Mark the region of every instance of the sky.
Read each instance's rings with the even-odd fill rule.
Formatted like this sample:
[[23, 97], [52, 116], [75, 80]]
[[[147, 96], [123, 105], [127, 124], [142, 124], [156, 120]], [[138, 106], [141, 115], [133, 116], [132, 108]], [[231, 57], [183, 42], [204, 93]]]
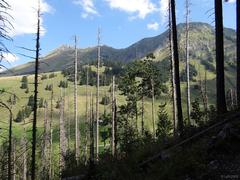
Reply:
[[[78, 47], [83, 48], [91, 47], [97, 45], [97, 29], [101, 28], [101, 44], [107, 45], [116, 48], [125, 48], [138, 41], [144, 38], [159, 35], [167, 29], [167, 12], [168, 0], [40, 0], [41, 12], [42, 12], [41, 21], [41, 55], [44, 56], [62, 45], [73, 45], [74, 41], [74, 35], [77, 35], [79, 40]], [[9, 31], [9, 35], [12, 37], [12, 41], [4, 42], [11, 52], [11, 54], [5, 54], [5, 60], [9, 61], [2, 63], [9, 68], [33, 60], [20, 55], [21, 54], [35, 56], [30, 52], [24, 50], [18, 47], [24, 47], [30, 49], [35, 49], [36, 23], [38, 0], [6, 0], [11, 6], [10, 14], [13, 18], [11, 21], [14, 28]], [[214, 0], [190, 0], [191, 4], [191, 12], [190, 17], [191, 21], [206, 22], [214, 26]], [[235, 0], [229, 0], [229, 3], [224, 3], [224, 27], [235, 28], [236, 24], [235, 7], [236, 9]], [[176, 4], [177, 18], [177, 24], [185, 21], [185, 0], [177, 0]]]

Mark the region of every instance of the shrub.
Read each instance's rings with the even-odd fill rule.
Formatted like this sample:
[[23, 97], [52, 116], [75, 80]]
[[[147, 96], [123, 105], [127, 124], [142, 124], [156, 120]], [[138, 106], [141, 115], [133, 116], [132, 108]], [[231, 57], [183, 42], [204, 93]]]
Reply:
[[111, 97], [106, 96], [102, 97], [102, 99], [100, 103], [100, 104], [105, 105], [111, 104], [110, 103], [110, 98]]

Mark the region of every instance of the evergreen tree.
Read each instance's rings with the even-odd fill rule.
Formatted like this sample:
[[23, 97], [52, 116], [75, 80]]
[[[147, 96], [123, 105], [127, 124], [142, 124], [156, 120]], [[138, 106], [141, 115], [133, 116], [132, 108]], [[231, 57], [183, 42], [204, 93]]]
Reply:
[[172, 125], [171, 121], [169, 121], [169, 118], [167, 113], [165, 109], [166, 105], [166, 104], [159, 106], [158, 119], [157, 129], [156, 133], [157, 137], [161, 140], [161, 139], [166, 140], [166, 138], [170, 136], [171, 135]]
[[28, 80], [27, 76], [23, 76], [21, 82], [22, 83], [20, 87], [22, 89], [27, 89], [28, 87]]

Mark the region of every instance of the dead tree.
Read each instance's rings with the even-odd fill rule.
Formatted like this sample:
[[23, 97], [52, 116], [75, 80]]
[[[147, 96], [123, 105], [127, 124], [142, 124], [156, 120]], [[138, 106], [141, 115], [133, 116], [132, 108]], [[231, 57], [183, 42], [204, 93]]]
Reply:
[[75, 157], [77, 161], [79, 161], [80, 155], [80, 138], [79, 125], [78, 116], [78, 112], [77, 107], [78, 109], [77, 96], [78, 98], [77, 93], [77, 89], [78, 83], [77, 85], [78, 81], [77, 79], [78, 71], [78, 59], [77, 42], [77, 38], [75, 35], [75, 59], [74, 64], [75, 68], [74, 79], [74, 111], [75, 127]]
[[151, 79], [151, 86], [152, 90], [151, 88], [152, 98], [152, 118], [153, 132], [153, 137], [156, 138], [156, 132], [155, 123], [156, 125], [155, 120], [155, 94], [154, 85], [155, 87], [154, 81], [155, 80]]
[[186, 32], [185, 45], [185, 56], [186, 60], [185, 58], [186, 68], [186, 80], [187, 84], [186, 82], [187, 88], [186, 86], [187, 90], [187, 113], [188, 123], [191, 124], [190, 118], [191, 110], [191, 102], [190, 85], [190, 78], [189, 73], [190, 75], [189, 68], [190, 61], [189, 56], [189, 17], [190, 13], [189, 6], [190, 3], [189, 0], [187, 0], [185, 1], [186, 9], [186, 27], [185, 34]]
[[[53, 172], [52, 163], [52, 159], [53, 149], [52, 145], [53, 137], [52, 135], [53, 131], [52, 125], [53, 119], [53, 104], [54, 92], [52, 87], [51, 96], [51, 105], [50, 118], [49, 127], [50, 133], [48, 138], [49, 140], [49, 156], [48, 154], [49, 162], [49, 169], [48, 176], [50, 180], [52, 177]], [[53, 88], [53, 85], [52, 86]]]
[[48, 111], [47, 112], [48, 106], [46, 100], [44, 103], [44, 125], [43, 140], [42, 157], [42, 174], [44, 178], [47, 174], [47, 171], [49, 167], [48, 155], [50, 154], [48, 154], [49, 148], [49, 128]]
[[24, 135], [21, 142], [23, 149], [23, 172], [22, 176], [23, 180], [27, 180], [27, 146], [26, 142], [27, 144], [26, 138], [26, 134], [25, 123], [25, 119], [24, 122]]
[[66, 119], [67, 123], [67, 129], [68, 127], [67, 132], [67, 138], [68, 146], [68, 150], [70, 150], [71, 135], [71, 124], [70, 111], [70, 107], [69, 96], [69, 92], [67, 88], [67, 113], [66, 117], [67, 121]]
[[177, 30], [176, 19], [175, 4], [175, 0], [171, 0], [171, 12], [172, 32], [173, 46], [174, 64], [175, 78], [174, 76], [176, 88], [176, 103], [177, 107], [178, 125], [178, 131], [181, 136], [183, 132], [183, 118], [181, 100], [181, 88], [180, 84], [179, 67], [179, 60], [178, 43]]
[[13, 180], [16, 180], [16, 139], [13, 139]]
[[99, 149], [99, 94], [100, 72], [100, 63], [101, 55], [100, 38], [100, 29], [98, 29], [98, 48], [97, 65], [97, 84], [96, 101], [96, 158], [98, 161]]
[[60, 161], [59, 159], [60, 172], [61, 174], [61, 172], [65, 166], [65, 162], [64, 162], [65, 160], [67, 149], [66, 131], [65, 127], [64, 118], [64, 99], [65, 98], [61, 97], [60, 104], [60, 116], [59, 123], [60, 129], [59, 133], [60, 132], [59, 136], [60, 138], [59, 142], [60, 150]]
[[141, 110], [141, 122], [142, 120], [141, 124], [141, 128], [142, 136], [144, 135], [144, 88], [142, 83], [142, 93], [141, 97], [142, 95], [141, 100], [141, 105], [142, 103], [141, 107], [142, 105]]
[[94, 162], [94, 111], [93, 106], [94, 102], [92, 92], [90, 94], [90, 124], [89, 122], [90, 128], [89, 126], [90, 130], [90, 166], [93, 166]]
[[41, 21], [40, 14], [40, 3], [38, 0], [37, 22], [37, 29], [36, 46], [36, 50], [35, 65], [35, 69], [34, 86], [34, 97], [33, 114], [32, 132], [32, 159], [31, 166], [32, 164], [31, 171], [31, 179], [34, 180], [35, 180], [36, 170], [36, 141], [37, 123], [37, 110], [38, 104], [37, 106], [38, 92], [38, 79], [39, 63], [39, 59], [40, 53], [39, 55], [40, 49], [40, 19]]
[[89, 122], [89, 95], [88, 91], [89, 79], [89, 66], [87, 66], [86, 73], [86, 113], [85, 111], [86, 115], [85, 124], [86, 125], [85, 132], [85, 149], [84, 151], [86, 161], [87, 159], [88, 143], [88, 127], [87, 129]]
[[111, 126], [112, 130], [112, 135], [111, 142], [112, 156], [115, 156], [115, 98], [116, 100], [115, 95], [115, 76], [113, 76], [112, 81], [112, 128]]
[[169, 43], [170, 61], [170, 69], [171, 87], [172, 103], [173, 109], [172, 107], [173, 113], [173, 124], [174, 130], [173, 128], [174, 133], [174, 137], [176, 135], [178, 123], [177, 122], [177, 108], [176, 101], [177, 103], [176, 96], [176, 91], [175, 76], [175, 67], [173, 51], [173, 46], [172, 31], [171, 14], [171, 0], [169, 0], [168, 8], [169, 20]]

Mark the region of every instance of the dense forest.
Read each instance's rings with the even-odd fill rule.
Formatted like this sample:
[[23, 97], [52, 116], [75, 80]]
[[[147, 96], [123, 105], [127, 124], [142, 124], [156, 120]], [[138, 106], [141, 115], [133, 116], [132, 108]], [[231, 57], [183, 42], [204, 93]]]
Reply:
[[191, 22], [191, 0], [185, 0], [185, 23], [177, 24], [177, 14], [175, 0], [168, 0], [167, 15], [167, 29], [163, 34], [153, 38], [145, 39], [127, 48], [118, 50], [102, 45], [101, 30], [97, 30], [97, 47], [83, 50], [78, 48], [79, 40], [75, 35], [73, 46], [64, 46], [50, 53], [45, 57], [41, 57], [41, 28], [42, 14], [40, 1], [36, 11], [37, 23], [34, 41], [36, 47], [19, 47], [23, 51], [30, 51], [34, 53], [33, 62], [9, 69], [4, 66], [4, 55], [9, 52], [7, 45], [13, 39], [8, 33], [8, 29], [15, 28], [11, 23], [15, 20], [10, 16], [11, 4], [6, 0], [0, 0], [0, 68], [5, 70], [0, 75], [0, 150], [0, 179], [16, 180], [55, 179], [164, 179], [240, 179], [240, 111], [240, 1], [236, 0], [236, 7], [237, 23], [236, 30], [224, 28], [223, 23], [223, 5], [229, 1], [214, 0], [214, 15], [215, 28], [205, 23]]

